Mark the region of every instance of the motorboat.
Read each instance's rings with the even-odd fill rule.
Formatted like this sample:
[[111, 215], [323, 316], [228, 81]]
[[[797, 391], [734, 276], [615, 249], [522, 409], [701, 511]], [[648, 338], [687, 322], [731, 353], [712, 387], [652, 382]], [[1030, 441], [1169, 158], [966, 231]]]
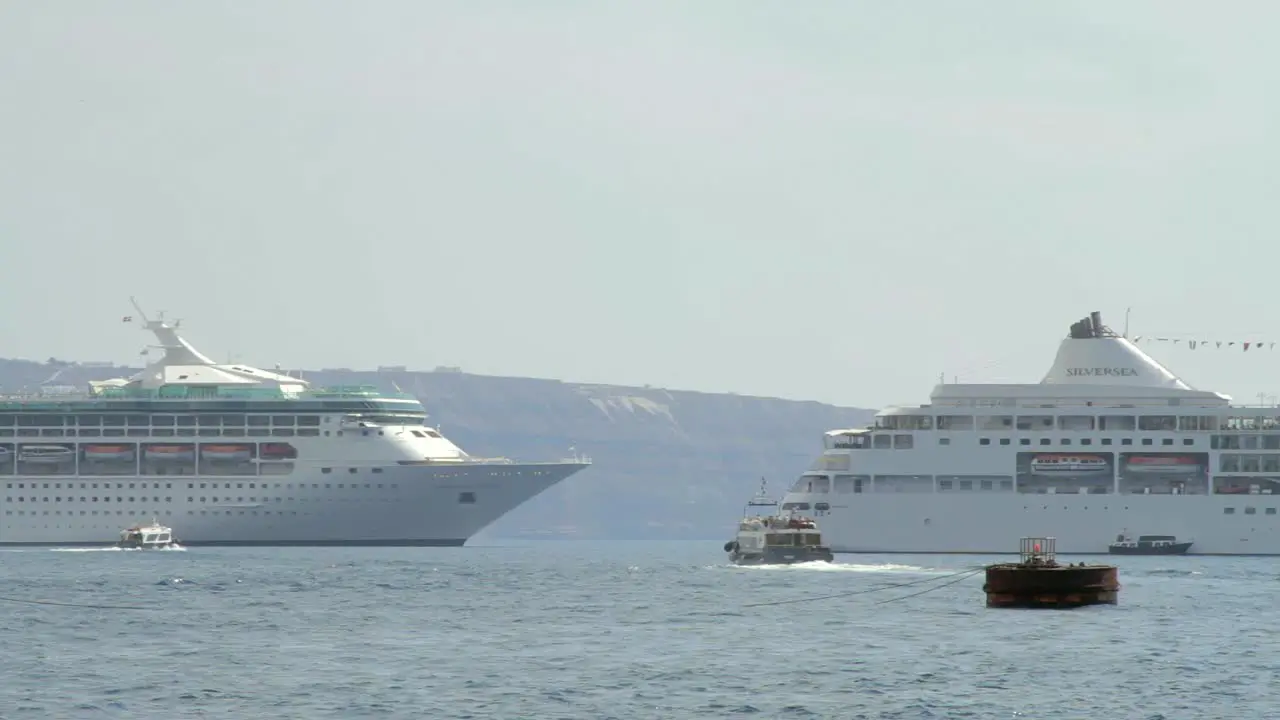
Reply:
[[[763, 480], [760, 492], [748, 502], [734, 539], [724, 544], [724, 549], [729, 555], [730, 562], [739, 565], [791, 564], [818, 561], [833, 562], [834, 557], [830, 548], [822, 543], [822, 537], [814, 520], [793, 511], [777, 511], [778, 504], [767, 495]], [[752, 508], [773, 508], [772, 512], [752, 513]]]
[[172, 547], [178, 547], [178, 542], [174, 536], [171, 528], [159, 524], [153, 519], [152, 523], [145, 525], [136, 525], [121, 531], [117, 546], [124, 549], [166, 549]]
[[1175, 536], [1169, 535], [1141, 535], [1135, 540], [1126, 533], [1121, 533], [1114, 542], [1109, 545], [1109, 554], [1120, 555], [1185, 555], [1193, 544], [1192, 541], [1179, 542]]

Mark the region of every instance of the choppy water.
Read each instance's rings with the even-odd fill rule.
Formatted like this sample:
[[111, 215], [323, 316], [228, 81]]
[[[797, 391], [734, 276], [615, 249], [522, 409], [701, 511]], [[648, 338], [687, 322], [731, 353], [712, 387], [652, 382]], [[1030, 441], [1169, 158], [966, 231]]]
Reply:
[[949, 556], [839, 556], [836, 567], [730, 568], [714, 542], [702, 544], [548, 544], [454, 549], [191, 549], [185, 552], [71, 552], [43, 549], [0, 552], [0, 596], [95, 604], [142, 605], [156, 610], [99, 610], [7, 603], [0, 627], [0, 718], [718, 718], [1270, 718], [1279, 716], [1276, 591], [1280, 586], [1280, 563], [1262, 558], [1121, 558], [1121, 605], [1066, 612], [984, 609], [980, 575], [906, 600], [874, 604], [927, 589], [933, 583], [812, 602], [743, 609], [743, 604], [834, 594], [946, 575], [993, 559]]

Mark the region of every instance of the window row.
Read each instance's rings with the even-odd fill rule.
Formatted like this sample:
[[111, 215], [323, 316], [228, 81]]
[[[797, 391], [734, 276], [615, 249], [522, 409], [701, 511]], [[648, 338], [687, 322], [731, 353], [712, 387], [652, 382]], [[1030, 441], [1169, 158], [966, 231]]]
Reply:
[[[243, 426], [266, 427], [319, 427], [323, 421], [319, 415], [211, 414], [185, 415], [161, 414], [82, 414], [78, 415], [60, 414], [29, 413], [20, 415], [0, 414], [0, 427], [152, 427], [239, 427]], [[323, 422], [330, 422], [333, 418], [325, 417]]]
[[[1053, 431], [1057, 430], [1080, 431], [1102, 430], [1107, 431], [1198, 432], [1241, 429], [1236, 418], [1228, 418], [1211, 415], [1135, 415], [1125, 414], [1103, 415], [1063, 415], [1041, 414], [979, 416], [963, 415], [923, 415], [905, 414], [876, 417], [875, 429], [903, 430], [988, 431]], [[1279, 422], [1263, 425], [1259, 423], [1258, 428], [1280, 428]]]
[[[232, 429], [206, 428], [129, 428], [81, 429], [21, 428], [16, 430], [9, 428], [0, 428], [0, 437], [54, 437], [58, 438], [67, 437], [130, 437], [137, 438], [160, 437], [308, 437], [329, 436], [331, 431], [317, 428], [241, 428]], [[339, 430], [335, 433], [340, 436], [343, 431]]]
[[[1058, 438], [1057, 445], [1068, 446], [1077, 444], [1083, 446], [1092, 446], [1096, 438]], [[1052, 438], [1038, 438], [1036, 444], [1040, 446], [1054, 445]], [[1142, 446], [1155, 446], [1154, 438], [1141, 438], [1138, 444]], [[1131, 446], [1135, 444], [1133, 438], [1120, 438], [1118, 444], [1122, 446]], [[1098, 438], [1099, 445], [1110, 446], [1114, 444], [1113, 438]], [[1175, 443], [1173, 438], [1162, 438], [1160, 444], [1162, 446], [1173, 446]], [[1193, 446], [1195, 442], [1194, 438], [1183, 438], [1180, 443], [1184, 446]], [[1033, 443], [1030, 438], [1020, 438], [1018, 444], [1022, 446], [1029, 446]], [[999, 438], [998, 445], [1007, 446], [1012, 444], [1011, 438]], [[992, 445], [992, 438], [980, 438], [978, 445]], [[950, 438], [940, 438], [939, 443], [943, 445], [950, 445]]]

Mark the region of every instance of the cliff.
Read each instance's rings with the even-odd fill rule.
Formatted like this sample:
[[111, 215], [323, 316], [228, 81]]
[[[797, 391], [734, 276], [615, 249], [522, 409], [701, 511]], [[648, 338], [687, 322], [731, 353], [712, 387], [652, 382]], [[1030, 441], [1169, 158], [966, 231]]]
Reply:
[[[823, 431], [867, 423], [873, 411], [791, 400], [645, 388], [579, 384], [551, 380], [473, 375], [445, 369], [431, 372], [409, 372], [398, 369], [379, 371], [326, 370], [303, 373], [307, 380], [319, 385], [374, 385], [412, 392], [422, 400], [435, 425], [470, 454], [530, 460], [556, 460], [576, 453], [590, 456], [594, 464], [507, 515], [482, 534], [489, 537], [668, 538], [722, 538], [764, 476], [773, 495], [779, 495], [818, 455]], [[86, 381], [128, 376], [137, 369], [78, 365], [51, 360], [44, 363], [0, 359], [0, 391], [11, 393], [44, 385], [83, 385]]]

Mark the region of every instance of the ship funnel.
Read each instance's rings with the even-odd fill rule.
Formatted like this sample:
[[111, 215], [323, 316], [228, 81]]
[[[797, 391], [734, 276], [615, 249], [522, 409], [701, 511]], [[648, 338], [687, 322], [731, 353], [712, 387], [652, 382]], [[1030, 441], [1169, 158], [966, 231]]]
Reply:
[[1102, 325], [1100, 313], [1096, 311], [1070, 326], [1069, 336], [1061, 342], [1053, 365], [1041, 382], [1045, 384], [1116, 385], [1135, 387], [1153, 387], [1189, 390], [1193, 389], [1170, 371], [1131, 342]]

